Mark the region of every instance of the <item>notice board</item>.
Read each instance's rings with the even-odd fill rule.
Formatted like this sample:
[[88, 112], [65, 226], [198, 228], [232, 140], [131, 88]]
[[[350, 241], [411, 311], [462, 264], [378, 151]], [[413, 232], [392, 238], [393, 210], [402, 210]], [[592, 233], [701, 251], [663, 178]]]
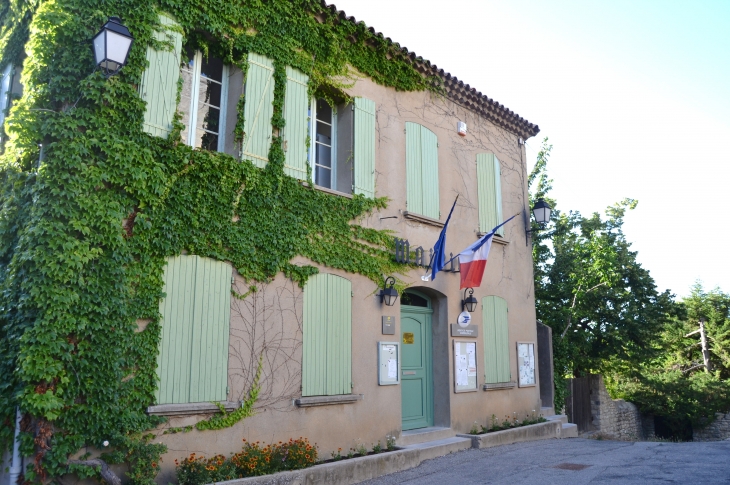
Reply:
[[400, 383], [400, 342], [378, 342], [378, 385], [395, 385]]
[[454, 392], [456, 393], [477, 391], [477, 346], [476, 341], [463, 341], [453, 340], [454, 356]]
[[518, 374], [518, 387], [530, 387], [536, 385], [535, 372], [535, 344], [531, 342], [517, 342]]

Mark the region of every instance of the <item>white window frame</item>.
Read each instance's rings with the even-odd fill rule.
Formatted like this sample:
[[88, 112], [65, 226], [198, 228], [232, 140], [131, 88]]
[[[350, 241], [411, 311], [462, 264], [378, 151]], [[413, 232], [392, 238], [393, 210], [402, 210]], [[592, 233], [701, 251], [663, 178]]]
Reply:
[[[202, 63], [203, 56], [201, 51], [195, 51], [193, 59], [192, 81], [190, 111], [188, 131], [188, 139], [184, 140], [187, 145], [195, 147], [195, 143], [198, 108], [198, 100], [200, 92], [200, 87]], [[226, 116], [228, 97], [229, 65], [223, 63], [221, 87], [221, 98], [219, 110], [220, 115], [217, 152], [225, 152]], [[219, 81], [210, 80], [217, 83]]]
[[[10, 62], [3, 71], [0, 80], [0, 128], [4, 124], [7, 109], [10, 107], [13, 82], [14, 67]], [[0, 141], [2, 141], [2, 136], [0, 133]]]
[[318, 184], [316, 180], [316, 147], [317, 143], [316, 138], [317, 108], [317, 102], [318, 98], [312, 98], [310, 104], [310, 122], [308, 127], [310, 143], [308, 158], [311, 170], [313, 182], [318, 186], [337, 191], [337, 112], [337, 107], [331, 107], [332, 111], [332, 120], [331, 131], [332, 135], [331, 156], [331, 164], [330, 187], [325, 187]]

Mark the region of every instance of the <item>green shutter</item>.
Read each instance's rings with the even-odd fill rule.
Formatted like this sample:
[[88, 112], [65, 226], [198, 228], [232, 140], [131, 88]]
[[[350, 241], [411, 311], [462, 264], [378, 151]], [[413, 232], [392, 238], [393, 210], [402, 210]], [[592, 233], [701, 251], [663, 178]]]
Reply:
[[318, 274], [309, 278], [304, 290], [303, 356], [302, 367], [302, 396], [351, 394], [351, 282], [344, 278], [329, 274]]
[[158, 375], [160, 382], [156, 397], [158, 404], [222, 401], [226, 399], [230, 306], [231, 268], [228, 264], [196, 256], [180, 256], [168, 259], [163, 275], [165, 296], [160, 303], [160, 312], [162, 316], [162, 333], [158, 358]]
[[407, 207], [408, 211], [436, 219], [440, 219], [439, 208], [438, 150], [437, 136], [426, 128], [416, 123], [406, 122], [406, 151]]
[[242, 158], [249, 159], [257, 166], [262, 168], [266, 166], [272, 133], [271, 119], [273, 114], [274, 82], [273, 76], [274, 70], [273, 61], [266, 57], [253, 53], [249, 53], [245, 90], [244, 119], [244, 134], [242, 150]]
[[[502, 206], [501, 181], [501, 172], [500, 163], [496, 156], [492, 153], [482, 153], [477, 155], [477, 173], [479, 208], [479, 228], [480, 232], [485, 233], [491, 230], [503, 221]], [[504, 236], [504, 228], [500, 228], [497, 232], [500, 236]]]
[[147, 48], [147, 58], [149, 65], [143, 73], [139, 88], [139, 92], [146, 105], [143, 123], [143, 130], [154, 136], [167, 137], [172, 129], [172, 121], [176, 110], [178, 82], [180, 71], [180, 60], [182, 45], [182, 34], [174, 29], [179, 28], [175, 20], [160, 13], [159, 18], [161, 30], [153, 32], [153, 36], [157, 41], [170, 42], [173, 47], [160, 50], [156, 50], [151, 47]]
[[374, 102], [368, 99], [359, 97], [355, 98], [354, 143], [354, 149], [355, 193], [371, 198], [375, 198], [375, 127], [376, 107]]
[[284, 172], [290, 176], [302, 180], [307, 180], [307, 145], [309, 109], [308, 86], [308, 76], [296, 69], [286, 66], [287, 79], [283, 112], [286, 124], [282, 135], [286, 147]]
[[488, 296], [483, 298], [483, 331], [484, 349], [485, 383], [494, 383], [509, 382], [511, 379], [510, 364], [508, 314], [506, 300], [496, 296]]

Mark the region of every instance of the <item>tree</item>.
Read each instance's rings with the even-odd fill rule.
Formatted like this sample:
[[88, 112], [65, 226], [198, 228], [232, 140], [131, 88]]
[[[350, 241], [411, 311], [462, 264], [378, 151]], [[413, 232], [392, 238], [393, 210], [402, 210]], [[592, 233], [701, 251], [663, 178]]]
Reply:
[[669, 292], [658, 293], [653, 278], [636, 260], [636, 252], [632, 251], [623, 231], [624, 215], [637, 206], [637, 200], [627, 199], [607, 208], [605, 218], [596, 212], [590, 217], [584, 217], [578, 212], [561, 213], [557, 208], [557, 202], [548, 196], [553, 184], [547, 175], [547, 164], [552, 146], [548, 144], [546, 138], [538, 155], [538, 160], [528, 180], [529, 189], [537, 182], [535, 189], [531, 191], [531, 203], [544, 197], [554, 208], [548, 228], [535, 233], [533, 248], [537, 315], [542, 322], [552, 327], [556, 368], [556, 400], [559, 407], [564, 393], [561, 379], [570, 375], [577, 376], [606, 369], [614, 361], [639, 363], [651, 356], [654, 349], [651, 343], [662, 327], [673, 305], [672, 296]]

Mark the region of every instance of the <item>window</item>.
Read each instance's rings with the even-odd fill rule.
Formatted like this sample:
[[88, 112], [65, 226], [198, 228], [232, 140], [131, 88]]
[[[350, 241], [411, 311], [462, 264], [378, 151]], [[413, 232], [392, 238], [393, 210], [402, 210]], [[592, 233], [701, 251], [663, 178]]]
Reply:
[[351, 281], [333, 274], [320, 274], [310, 277], [304, 289], [303, 317], [302, 396], [314, 396], [351, 394], [352, 389], [351, 368]]
[[[502, 205], [501, 180], [501, 168], [500, 163], [496, 156], [492, 153], [481, 153], [476, 156], [479, 208], [479, 230], [482, 234], [490, 231], [495, 227], [503, 222]], [[504, 236], [504, 228], [502, 227], [497, 231], [497, 235]]]
[[182, 114], [182, 123], [186, 126], [182, 133], [183, 141], [193, 147], [213, 151], [224, 151], [226, 127], [225, 113], [221, 112], [223, 107], [227, 105], [228, 67], [219, 59], [212, 57], [204, 58], [200, 51], [188, 51], [181, 69], [181, 74], [183, 81], [183, 87], [180, 102], [178, 109]]
[[407, 206], [408, 211], [435, 219], [440, 219], [439, 202], [438, 149], [437, 136], [425, 127], [416, 123], [406, 122], [406, 160]]
[[333, 108], [322, 98], [312, 100], [309, 115], [311, 121], [310, 130], [310, 151], [308, 155], [314, 183], [318, 186], [349, 194], [354, 193], [375, 198], [375, 102], [358, 96], [352, 104], [339, 103]]
[[19, 69], [9, 63], [0, 73], [0, 144], [4, 141], [5, 130], [3, 129], [3, 125], [13, 101], [14, 97], [20, 97], [22, 90], [18, 75]]
[[505, 300], [496, 296], [488, 296], [483, 298], [483, 305], [482, 309], [485, 371], [485, 384], [510, 382], [511, 378], [509, 350], [508, 308]]
[[160, 302], [161, 323], [162, 331], [157, 362], [159, 385], [156, 396], [157, 404], [175, 404], [218, 401], [224, 401], [227, 397], [231, 275], [233, 270], [230, 265], [202, 257], [184, 255], [168, 259], [163, 275], [165, 296]]

